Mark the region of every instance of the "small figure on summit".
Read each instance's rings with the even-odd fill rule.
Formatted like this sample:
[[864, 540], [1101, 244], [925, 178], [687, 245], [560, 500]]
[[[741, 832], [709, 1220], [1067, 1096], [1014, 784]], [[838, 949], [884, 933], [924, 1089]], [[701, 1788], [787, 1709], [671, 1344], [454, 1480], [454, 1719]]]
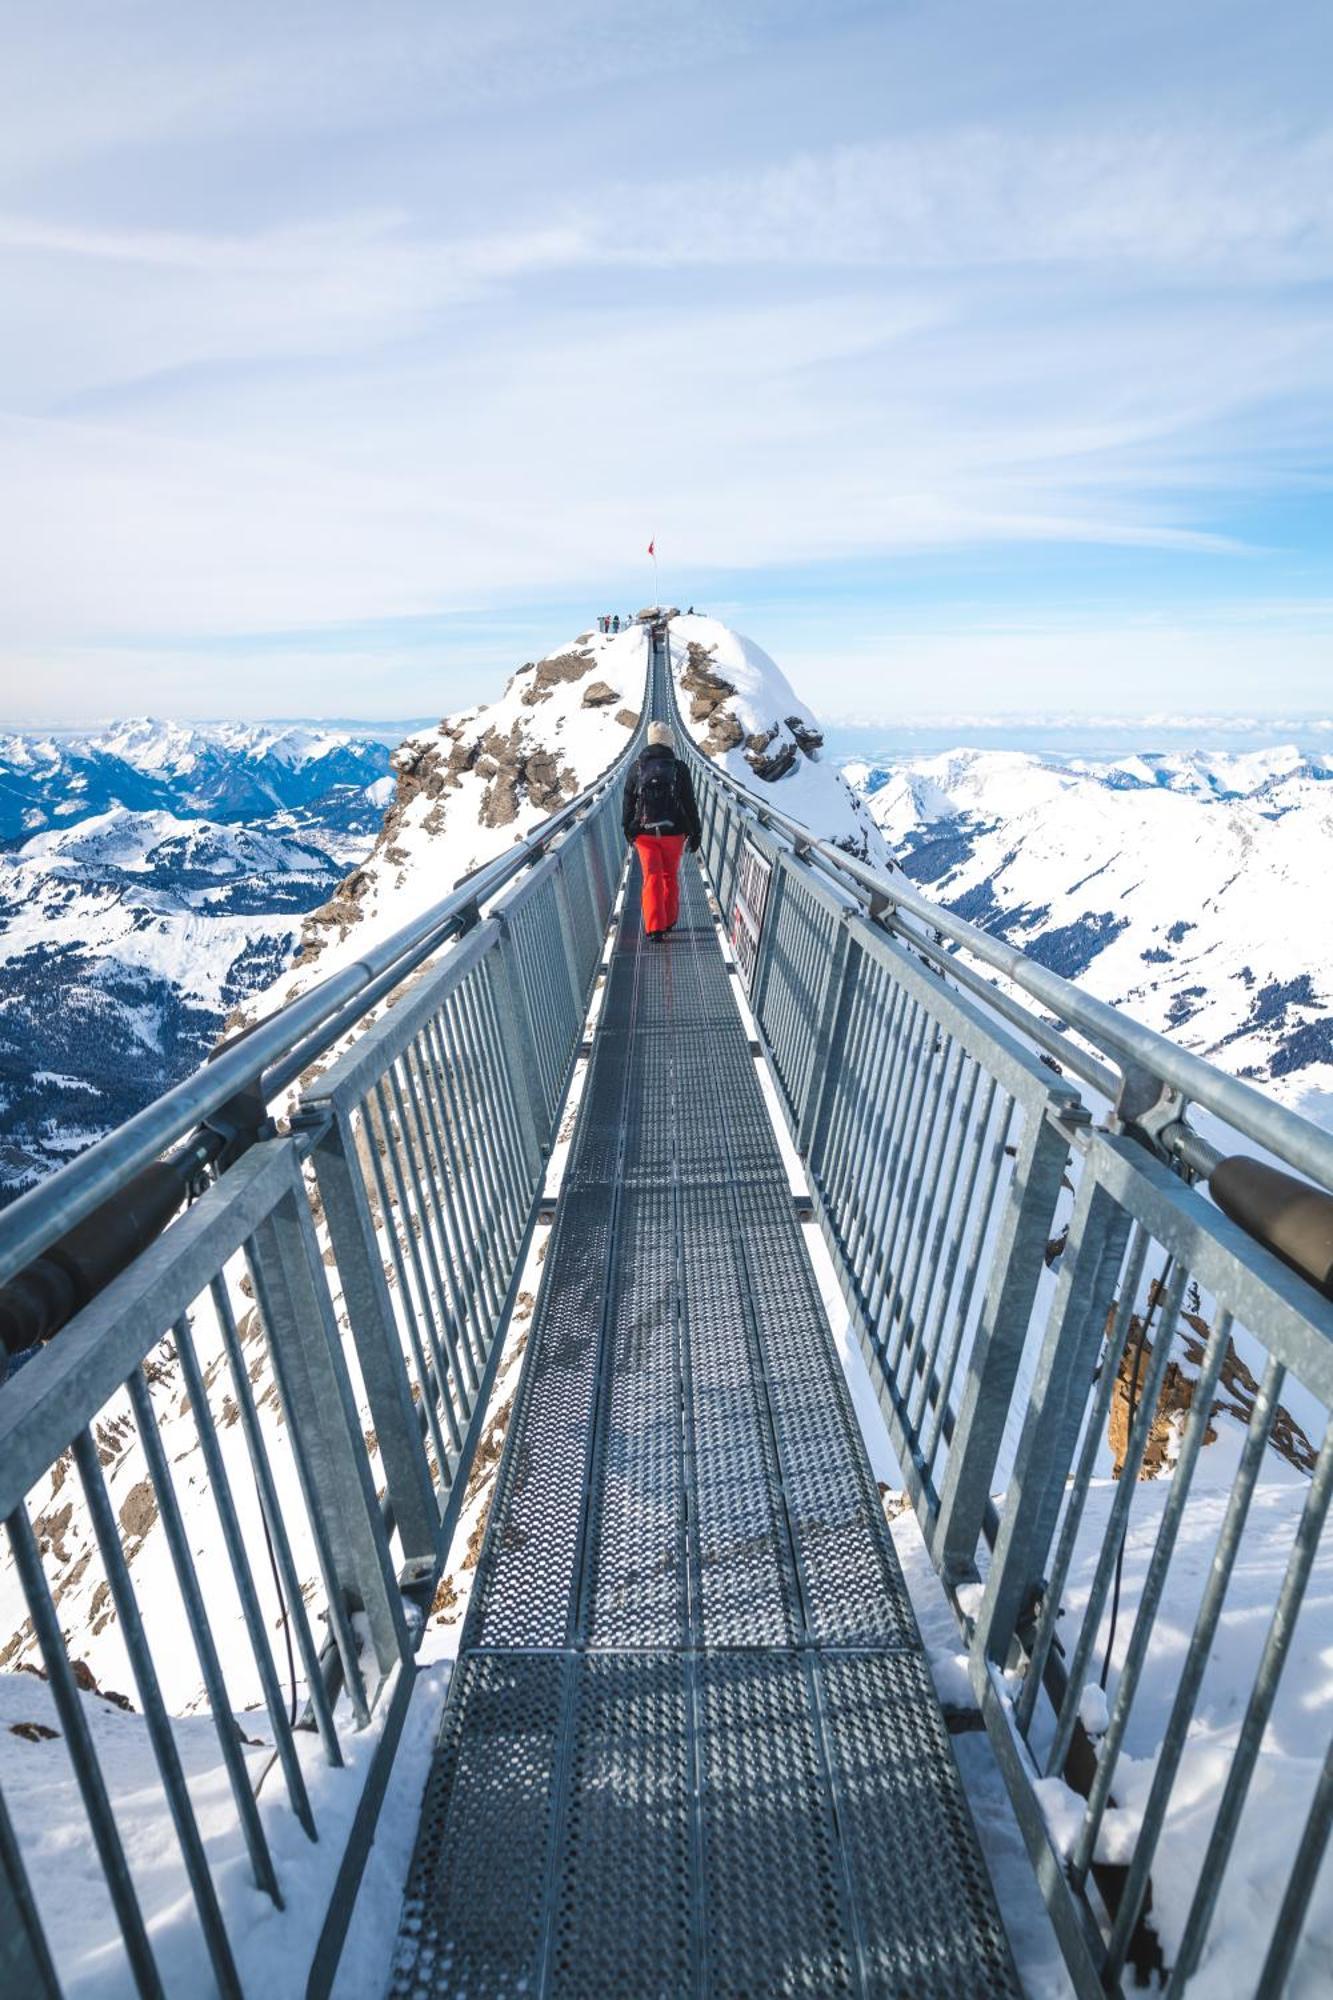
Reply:
[[626, 839], [636, 848], [642, 872], [642, 910], [645, 935], [651, 937], [664, 935], [675, 926], [679, 913], [678, 874], [682, 852], [687, 843], [692, 853], [699, 849], [702, 827], [688, 765], [676, 755], [670, 725], [656, 720], [648, 725], [648, 745], [635, 762], [625, 786], [621, 819]]

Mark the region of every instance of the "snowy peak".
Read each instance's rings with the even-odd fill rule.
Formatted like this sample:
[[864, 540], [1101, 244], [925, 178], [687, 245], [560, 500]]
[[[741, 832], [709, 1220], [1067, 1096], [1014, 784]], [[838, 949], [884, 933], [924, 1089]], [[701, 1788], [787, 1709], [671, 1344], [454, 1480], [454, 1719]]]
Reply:
[[797, 696], [776, 663], [754, 642], [715, 619], [690, 614], [672, 618], [670, 628], [671, 659], [679, 708], [699, 748], [742, 784], [762, 794], [771, 794], [781, 809], [819, 835], [868, 860], [884, 865], [888, 857], [874, 820], [841, 774], [822, 758], [824, 736], [812, 712]]

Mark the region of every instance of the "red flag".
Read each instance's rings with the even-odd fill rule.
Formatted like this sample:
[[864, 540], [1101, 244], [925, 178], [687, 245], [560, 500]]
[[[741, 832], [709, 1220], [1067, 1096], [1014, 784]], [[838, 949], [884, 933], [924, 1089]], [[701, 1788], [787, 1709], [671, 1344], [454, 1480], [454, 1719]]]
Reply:
[[655, 555], [655, 536], [648, 546], [647, 553], [651, 556]]

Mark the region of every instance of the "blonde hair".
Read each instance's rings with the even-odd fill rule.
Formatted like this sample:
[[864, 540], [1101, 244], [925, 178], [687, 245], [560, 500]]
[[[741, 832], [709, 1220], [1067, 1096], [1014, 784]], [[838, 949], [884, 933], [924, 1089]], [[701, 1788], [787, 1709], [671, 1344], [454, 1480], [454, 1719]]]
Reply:
[[674, 739], [671, 727], [668, 723], [661, 721], [649, 722], [647, 733], [648, 743], [653, 746], [674, 747]]

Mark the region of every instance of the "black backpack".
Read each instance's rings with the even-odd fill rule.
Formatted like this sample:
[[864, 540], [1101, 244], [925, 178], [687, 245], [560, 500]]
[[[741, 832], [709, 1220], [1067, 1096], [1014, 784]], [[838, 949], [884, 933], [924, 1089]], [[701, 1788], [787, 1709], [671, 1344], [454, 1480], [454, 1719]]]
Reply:
[[673, 752], [663, 746], [653, 746], [641, 754], [639, 762], [639, 803], [638, 820], [641, 829], [649, 833], [674, 829], [679, 817], [677, 778], [677, 761]]

